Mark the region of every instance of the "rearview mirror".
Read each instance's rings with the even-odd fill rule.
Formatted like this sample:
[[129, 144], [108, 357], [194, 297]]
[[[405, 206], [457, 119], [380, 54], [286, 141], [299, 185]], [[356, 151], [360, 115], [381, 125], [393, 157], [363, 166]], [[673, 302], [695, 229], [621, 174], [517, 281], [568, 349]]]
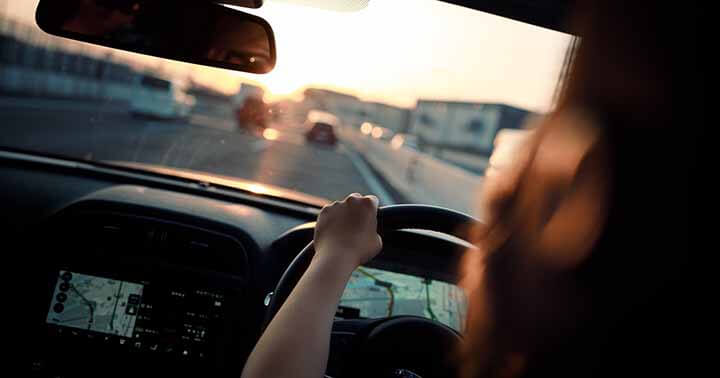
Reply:
[[261, 18], [207, 1], [188, 1], [184, 0], [168, 2], [153, 0], [41, 0], [37, 8], [36, 19], [40, 28], [50, 34], [108, 47], [198, 64], [254, 73], [267, 73], [274, 67], [276, 59], [274, 35], [269, 24]]

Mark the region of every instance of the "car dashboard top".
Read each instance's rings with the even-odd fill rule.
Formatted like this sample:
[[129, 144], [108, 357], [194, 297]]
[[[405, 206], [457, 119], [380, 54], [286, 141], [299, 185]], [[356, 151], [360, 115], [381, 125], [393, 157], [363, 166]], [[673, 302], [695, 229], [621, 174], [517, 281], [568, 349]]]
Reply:
[[[43, 165], [28, 165], [0, 160], [0, 182], [7, 190], [0, 193], [6, 215], [2, 229], [24, 252], [21, 257], [29, 268], [31, 300], [34, 347], [31, 354], [33, 376], [118, 376], [159, 374], [181, 376], [237, 376], [260, 334], [265, 313], [264, 298], [274, 287], [291, 260], [312, 238], [312, 221], [318, 210], [304, 212], [249, 200], [223, 199], [161, 187], [151, 182], [128, 181], [121, 177], [82, 175]], [[383, 269], [412, 274], [424, 264], [449, 278], [454, 276], [459, 254], [449, 253], [454, 244], [433, 236], [399, 233], [385, 242]], [[436, 259], [414, 259], [412, 269], [405, 264], [410, 253], [420, 249], [432, 250]]]

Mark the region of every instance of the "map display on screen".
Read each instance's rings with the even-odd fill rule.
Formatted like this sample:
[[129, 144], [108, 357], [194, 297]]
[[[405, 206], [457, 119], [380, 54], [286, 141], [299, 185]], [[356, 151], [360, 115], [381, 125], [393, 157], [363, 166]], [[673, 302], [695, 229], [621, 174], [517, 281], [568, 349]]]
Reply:
[[133, 332], [143, 292], [143, 285], [139, 284], [67, 271], [59, 271], [58, 279], [54, 291], [47, 318], [47, 323], [62, 326], [82, 329], [125, 337], [132, 337]]

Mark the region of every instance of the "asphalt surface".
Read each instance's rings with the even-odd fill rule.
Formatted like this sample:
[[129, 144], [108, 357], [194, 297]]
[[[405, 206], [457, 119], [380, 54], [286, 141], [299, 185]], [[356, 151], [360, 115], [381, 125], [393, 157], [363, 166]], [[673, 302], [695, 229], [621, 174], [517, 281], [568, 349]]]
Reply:
[[332, 200], [339, 199], [352, 192], [372, 193], [367, 177], [362, 175], [344, 147], [330, 148], [305, 143], [301, 130], [292, 125], [274, 124], [278, 132], [276, 141], [228, 130], [234, 121], [205, 114], [191, 114], [188, 120], [156, 120], [132, 117], [126, 104], [114, 102], [90, 102], [75, 100], [0, 97], [0, 145], [93, 160], [138, 162], [201, 171], [253, 180], [299, 191]]

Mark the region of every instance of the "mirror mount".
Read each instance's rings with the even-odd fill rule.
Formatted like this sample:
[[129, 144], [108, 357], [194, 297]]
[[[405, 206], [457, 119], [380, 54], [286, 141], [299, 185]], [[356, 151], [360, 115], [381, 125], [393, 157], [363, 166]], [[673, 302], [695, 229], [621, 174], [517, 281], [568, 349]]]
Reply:
[[248, 8], [252, 8], [256, 9], [261, 7], [263, 4], [263, 0], [209, 0], [218, 3], [236, 6]]

